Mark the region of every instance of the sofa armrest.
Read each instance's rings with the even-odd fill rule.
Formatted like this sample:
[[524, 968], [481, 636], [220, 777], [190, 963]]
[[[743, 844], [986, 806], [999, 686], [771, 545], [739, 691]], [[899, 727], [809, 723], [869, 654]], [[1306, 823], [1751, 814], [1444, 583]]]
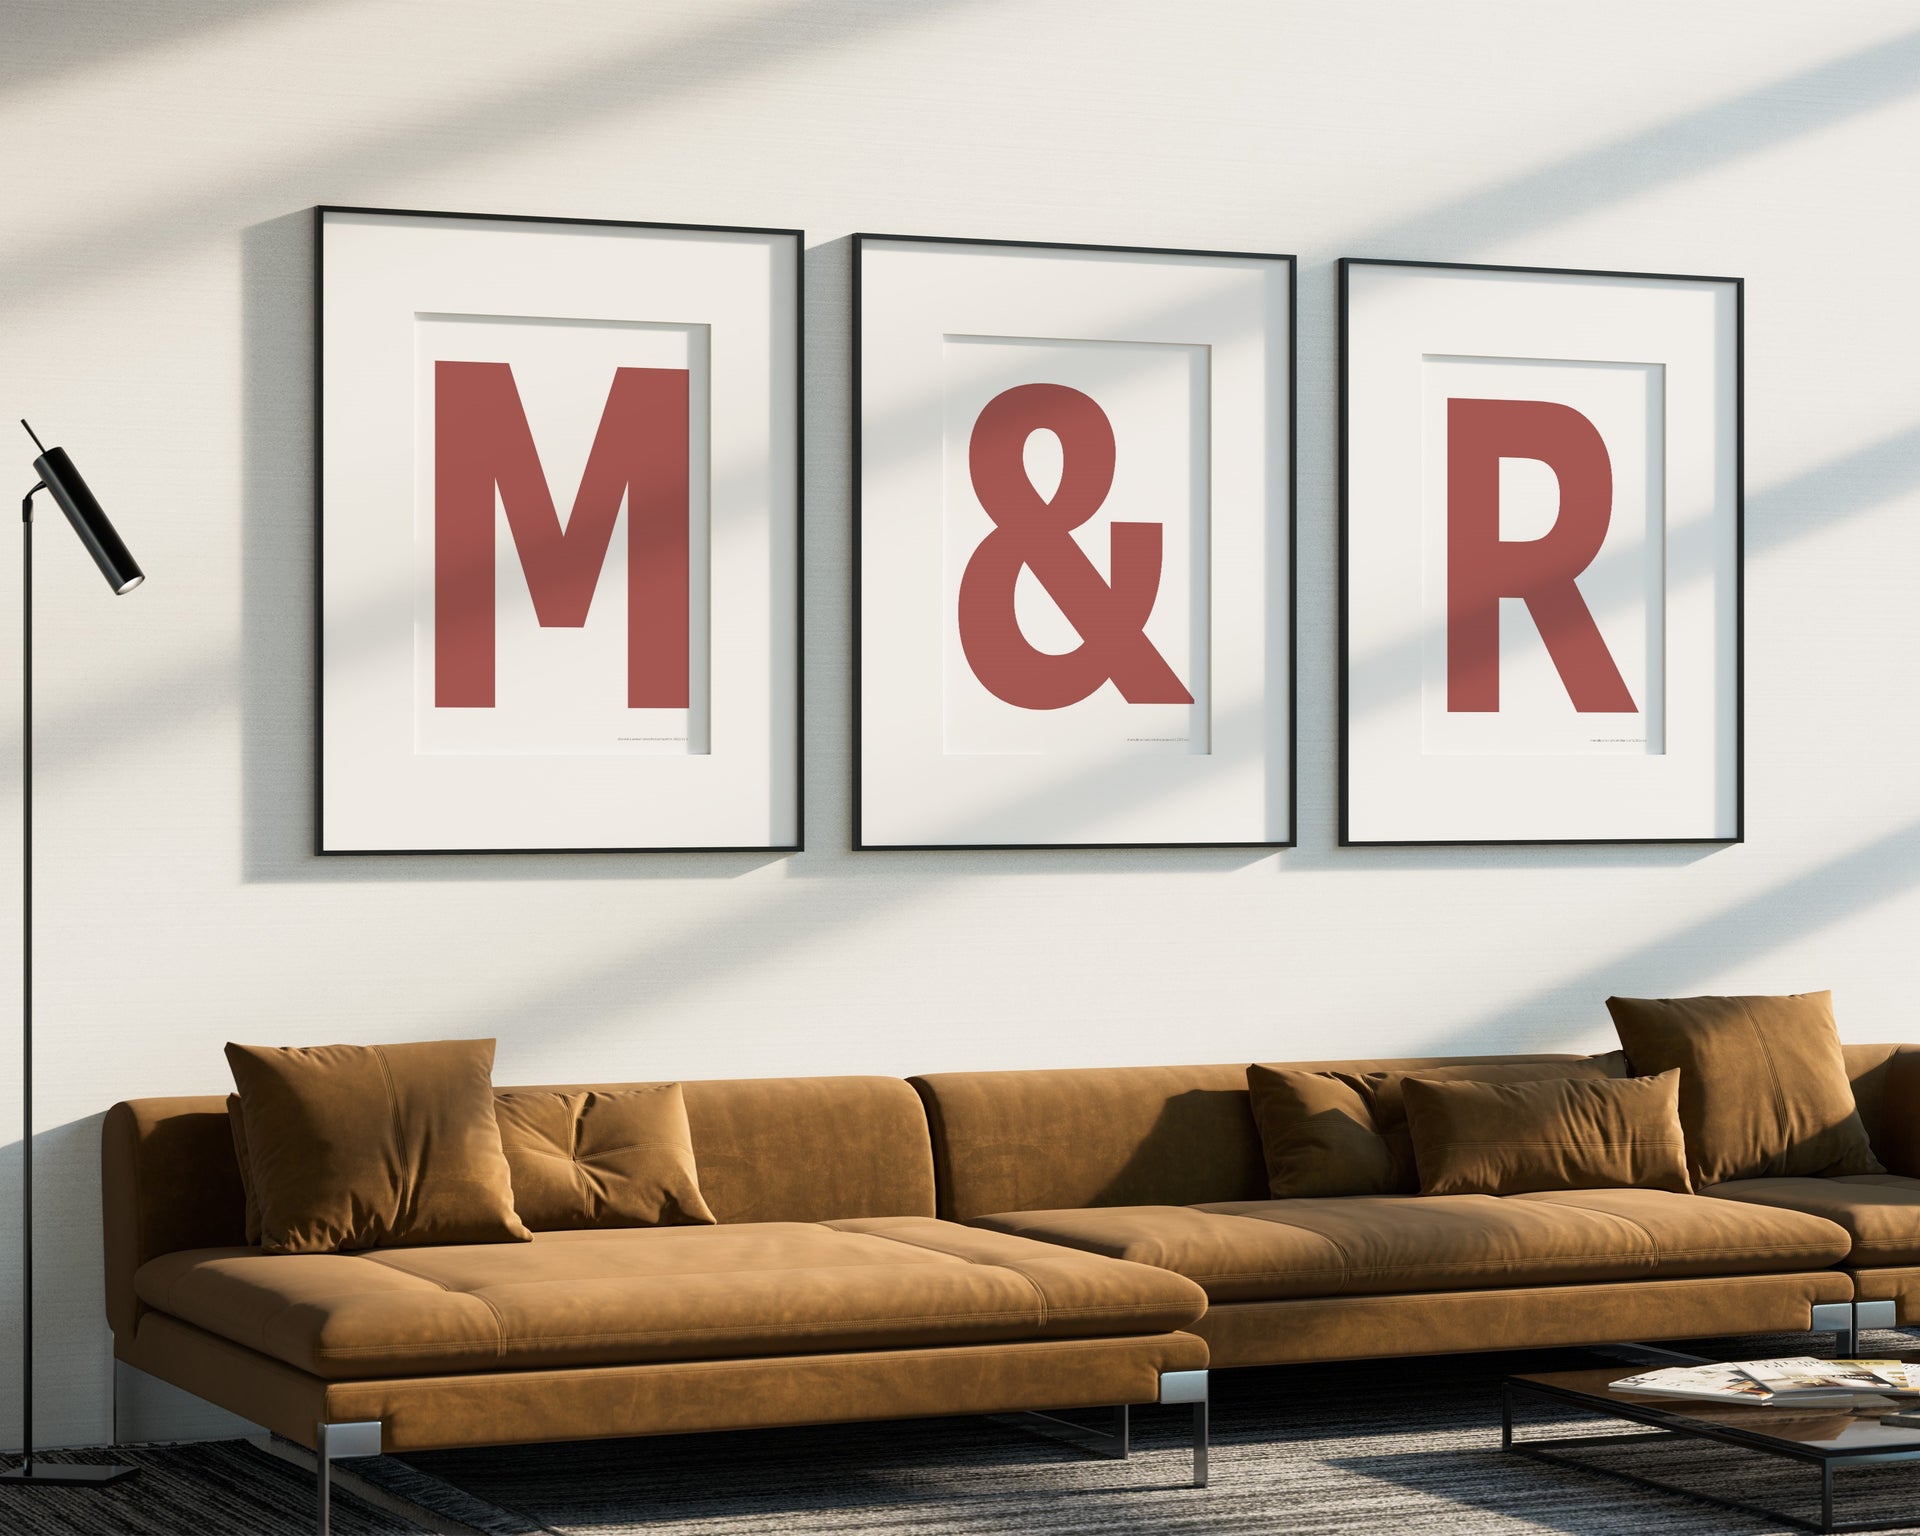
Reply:
[[244, 1196], [224, 1098], [140, 1099], [116, 1104], [106, 1114], [102, 1128], [101, 1171], [106, 1304], [109, 1322], [117, 1336], [130, 1337], [145, 1307], [134, 1294], [133, 1275], [143, 1264], [160, 1254], [187, 1249], [245, 1244]]

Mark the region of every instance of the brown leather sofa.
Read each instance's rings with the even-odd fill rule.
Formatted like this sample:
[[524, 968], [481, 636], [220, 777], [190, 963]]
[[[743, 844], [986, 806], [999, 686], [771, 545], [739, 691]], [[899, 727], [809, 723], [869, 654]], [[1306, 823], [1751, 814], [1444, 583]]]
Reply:
[[[527, 1243], [270, 1256], [245, 1246], [242, 1189], [223, 1097], [144, 1100], [114, 1106], [103, 1131], [107, 1296], [117, 1358], [318, 1451], [324, 1531], [328, 1459], [375, 1452], [906, 1417], [1194, 1401], [1197, 1483], [1203, 1483], [1206, 1367], [1793, 1330], [1836, 1330], [1920, 1318], [1920, 1157], [1920, 1102], [1884, 1103], [1896, 1052], [1920, 1068], [1920, 1047], [1850, 1046], [1845, 1054], [1864, 1122], [1891, 1175], [1839, 1179], [1755, 1180], [1689, 1194], [1626, 1188], [1512, 1196], [1393, 1196], [1271, 1200], [1242, 1065], [961, 1073], [921, 1077], [722, 1081], [683, 1085], [702, 1191], [720, 1225], [544, 1233]], [[1571, 1058], [1507, 1056], [1302, 1064], [1353, 1071]]]
[[[1375, 1196], [1272, 1200], [1242, 1065], [958, 1073], [913, 1078], [928, 1109], [942, 1218], [1180, 1272], [1206, 1289], [1210, 1309], [1196, 1326], [1218, 1367], [1820, 1328], [1851, 1338], [1856, 1327], [1920, 1319], [1920, 1178], [1903, 1177], [1920, 1139], [1920, 1102], [1888, 1124], [1884, 1085], [1897, 1045], [1846, 1046], [1849, 1075], [1870, 1137], [1893, 1175], [1739, 1182], [1688, 1194], [1626, 1188], [1519, 1195]], [[1301, 1063], [1302, 1069], [1359, 1072], [1576, 1058], [1505, 1056]]]
[[152, 1099], [114, 1105], [103, 1126], [106, 1299], [118, 1358], [318, 1453], [321, 1531], [326, 1531], [330, 1459], [379, 1452], [895, 1418], [1179, 1402], [1195, 1405], [1195, 1483], [1205, 1480], [1206, 1345], [1189, 1330], [1206, 1308], [1202, 1290], [1177, 1274], [937, 1219], [926, 1118], [912, 1088], [892, 1078], [688, 1082], [684, 1092], [703, 1193], [719, 1225], [540, 1233], [533, 1242], [270, 1256], [245, 1245], [243, 1196], [224, 1097]]

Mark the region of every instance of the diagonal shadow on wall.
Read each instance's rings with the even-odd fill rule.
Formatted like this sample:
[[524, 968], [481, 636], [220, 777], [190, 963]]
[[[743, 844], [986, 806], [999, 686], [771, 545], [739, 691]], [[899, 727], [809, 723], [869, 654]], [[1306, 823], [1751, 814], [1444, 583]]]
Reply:
[[[1539, 1049], [1561, 1049], [1569, 1033], [1605, 1023], [1600, 1004], [1609, 993], [1638, 990], [1647, 995], [1680, 995], [1733, 965], [1767, 954], [1785, 932], [1801, 940], [1920, 887], [1920, 820], [1765, 888], [1745, 899], [1648, 942], [1620, 949], [1542, 989], [1457, 1023], [1423, 1026], [1422, 1055], [1522, 1049], [1512, 1042], [1540, 1042]], [[555, 1031], [580, 1028], [605, 1015], [607, 999], [645, 999], [649, 1018], [667, 1022], [683, 999], [711, 982], [716, 955], [724, 951], [729, 969], [780, 965], [811, 952], [827, 934], [867, 921], [897, 917], [907, 892], [900, 880], [884, 878], [888, 860], [878, 857], [855, 862], [879, 867], [874, 877], [842, 884], [833, 902], [822, 901], [805, 885], [781, 883], [728, 921], [755, 936], [750, 951], [713, 934], [710, 943], [689, 944], [682, 936], [622, 949], [587, 971], [541, 981], [462, 1019], [462, 1028], [477, 1034], [503, 1033], [535, 1016]], [[1089, 872], [1083, 855], [951, 855], [963, 871], [1000, 875]], [[1046, 934], [1009, 941], [1044, 945]], [[637, 1048], [645, 1038], [643, 1022], [633, 1036]], [[944, 1070], [937, 1060], [915, 1070]]]
[[[604, 52], [510, 89], [481, 94], [431, 116], [335, 138], [305, 156], [283, 159], [200, 190], [168, 185], [137, 205], [118, 200], [110, 213], [27, 242], [0, 267], [0, 313], [39, 306], [96, 276], [166, 262], [185, 248], [278, 214], [291, 197], [338, 201], [339, 189], [367, 185], [370, 167], [393, 186], [506, 150], [519, 149], [612, 114], [657, 110], [676, 100], [738, 87], [742, 80], [816, 53], [870, 41], [886, 32], [930, 24], [979, 0], [839, 0], [829, 8], [785, 0], [728, 13], [683, 35]], [[83, 36], [94, 13], [76, 6], [70, 25]]]
[[7, 7], [5, 30], [6, 73], [0, 77], [0, 97], [27, 84], [40, 88], [70, 75], [95, 71], [128, 55], [207, 40], [210, 35], [328, 2], [324, 0], [169, 0], [164, 4], [124, 4], [88, 10], [56, 0], [18, 0]]
[[[248, 677], [242, 683], [249, 741], [260, 732], [285, 734], [284, 677], [272, 699], [254, 648], [261, 632], [251, 621], [268, 615], [275, 595], [285, 596], [294, 563], [309, 567], [299, 580], [311, 585], [311, 457], [306, 425], [292, 398], [264, 393], [276, 388], [311, 395], [305, 379], [283, 350], [291, 327], [303, 326], [312, 278], [280, 218], [241, 238], [246, 266], [246, 441]], [[1920, 32], [1907, 34], [1616, 142], [1670, 176], [1695, 173], [1707, 160], [1728, 158], [1777, 139], [1790, 121], [1804, 132], [1920, 86]], [[225, 670], [233, 651], [224, 642], [202, 657], [132, 681], [110, 694], [47, 713], [42, 756], [49, 768], [75, 769], [102, 754], [138, 751], [152, 736], [230, 702], [222, 690], [206, 685]], [[1821, 519], [1796, 523], [1785, 536], [1798, 536], [1872, 509], [1914, 481], [1904, 450], [1918, 430], [1799, 473], [1786, 485], [1749, 497], [1750, 524], [1765, 544], [1770, 508], [1788, 493], [1823, 505]], [[814, 361], [832, 319], [844, 314], [844, 297], [822, 292], [810, 255], [809, 481], [845, 485], [847, 473], [843, 432], [821, 441], [819, 381]], [[1537, 208], [1508, 206], [1506, 198], [1548, 172], [1531, 172], [1461, 201], [1485, 200], [1488, 212], [1460, 242], [1469, 249], [1537, 219]], [[453, 879], [512, 872], [523, 878], [551, 877], [531, 860], [499, 860], [486, 870], [470, 863]], [[1582, 184], [1581, 167], [1608, 153], [1604, 145], [1564, 164], [1568, 187]], [[833, 513], [816, 493], [809, 537], [818, 540]], [[1378, 230], [1361, 244], [1414, 238], [1405, 225]], [[126, 261], [145, 261], [153, 254], [142, 241], [120, 246]], [[1303, 589], [1312, 576], [1314, 539], [1303, 537]], [[1704, 143], [1702, 123], [1724, 127], [1731, 143]], [[1692, 158], [1657, 149], [1669, 131], [1680, 150], [1700, 149]], [[406, 878], [405, 861], [389, 861], [377, 878]], [[284, 784], [274, 786], [283, 815], [305, 815], [288, 802]], [[1605, 196], [1587, 189], [1575, 201], [1583, 212]], [[809, 608], [837, 600], [815, 584]], [[282, 838], [274, 861], [282, 869], [293, 845]], [[252, 874], [270, 878], [264, 860], [248, 859]], [[1599, 184], [1627, 194], [1619, 177], [1601, 177]], [[830, 803], [810, 781], [809, 806]], [[748, 63], [768, 57], [766, 48], [748, 51]], [[1860, 72], [1859, 90], [1847, 86], [1851, 70]], [[284, 193], [277, 182], [273, 201], [284, 209]], [[585, 866], [575, 858], [568, 869], [576, 878]], [[841, 795], [838, 783], [825, 786], [825, 797]], [[612, 80], [603, 78], [602, 97], [613, 90]], [[1308, 636], [1303, 655], [1319, 649]], [[618, 872], [638, 873], [631, 859]], [[235, 191], [234, 208], [248, 199]], [[844, 543], [834, 523], [832, 541]]]
[[[1568, 1028], [1606, 1023], [1601, 1004], [1606, 996], [1624, 992], [1653, 996], [1683, 995], [1729, 967], [1767, 955], [1784, 931], [1801, 941], [1862, 912], [1912, 892], [1920, 883], [1920, 818], [1903, 827], [1655, 939], [1613, 953], [1552, 985], [1473, 1019], [1433, 1031], [1429, 1042], [1436, 1053], [1475, 1049], [1484, 1043], [1521, 1038], [1564, 1039]], [[1784, 978], [1801, 989], [1823, 982]]]
[[1920, 89], [1920, 30], [1908, 31], [1695, 110], [1677, 115], [1372, 229], [1351, 242], [1351, 255], [1404, 256], [1482, 248], [1493, 239], [1507, 240], [1578, 217], [1712, 167], [1743, 159], [1902, 100]]

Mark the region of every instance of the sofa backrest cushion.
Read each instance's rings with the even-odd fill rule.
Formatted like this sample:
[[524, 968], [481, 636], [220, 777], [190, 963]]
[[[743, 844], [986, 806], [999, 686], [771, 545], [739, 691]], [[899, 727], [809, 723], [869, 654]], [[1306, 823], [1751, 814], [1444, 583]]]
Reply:
[[[925, 1115], [913, 1089], [900, 1079], [872, 1077], [689, 1081], [682, 1084], [702, 1194], [719, 1222], [808, 1221], [889, 1216], [932, 1216], [935, 1207], [932, 1161]], [[141, 1310], [131, 1280], [140, 1265], [161, 1254], [185, 1249], [246, 1245], [244, 1197], [224, 1095], [127, 1101], [109, 1109], [102, 1131], [104, 1240], [109, 1320], [116, 1331], [131, 1331]], [[650, 1086], [639, 1082], [583, 1085], [534, 1085], [570, 1092]]]
[[[941, 1215], [958, 1221], [1004, 1212], [1144, 1204], [1180, 1205], [1268, 1198], [1268, 1174], [1246, 1087], [1246, 1064], [935, 1073], [911, 1079], [928, 1107]], [[1362, 1073], [1484, 1063], [1566, 1062], [1577, 1056], [1505, 1056], [1288, 1063], [1303, 1070]]]
[[1920, 1059], [1920, 1047], [1891, 1043], [1842, 1044], [1843, 1053], [1858, 1112], [1877, 1154], [1891, 1172], [1920, 1177], [1920, 1142], [1915, 1139], [1920, 1128], [1920, 1108], [1895, 1117], [1887, 1114], [1888, 1086], [1897, 1056], [1908, 1058], [1901, 1063], [1902, 1068], [1911, 1071]]
[[925, 1114], [910, 1085], [895, 1077], [806, 1078], [693, 1081], [683, 1083], [702, 1195], [720, 1223], [763, 1221], [817, 1221], [886, 1216], [932, 1216], [935, 1208], [934, 1170]]

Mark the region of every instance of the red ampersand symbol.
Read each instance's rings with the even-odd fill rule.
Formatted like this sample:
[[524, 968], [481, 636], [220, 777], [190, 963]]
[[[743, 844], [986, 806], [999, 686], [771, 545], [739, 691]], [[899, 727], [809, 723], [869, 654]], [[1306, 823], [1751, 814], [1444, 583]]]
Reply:
[[[1113, 484], [1116, 450], [1112, 424], [1098, 403], [1080, 391], [1057, 384], [1035, 383], [1008, 389], [989, 402], [976, 421], [969, 443], [969, 470], [976, 497], [996, 527], [978, 544], [963, 574], [958, 599], [958, 622], [964, 655], [984, 687], [1009, 705], [1038, 710], [1063, 708], [1086, 699], [1110, 678], [1127, 702], [1190, 704], [1193, 697], [1143, 631], [1157, 598], [1162, 566], [1162, 525], [1119, 521], [1110, 525], [1111, 581], [1105, 580], [1070, 534], [1101, 508]], [[1081, 645], [1060, 655], [1032, 648], [1020, 629], [1015, 607], [1016, 584], [1022, 567], [1029, 568], [1081, 637]], [[1024, 449], [1030, 435], [1041, 428], [1053, 430], [1064, 452], [1060, 482], [1051, 500], [1042, 499], [1025, 472]]]

